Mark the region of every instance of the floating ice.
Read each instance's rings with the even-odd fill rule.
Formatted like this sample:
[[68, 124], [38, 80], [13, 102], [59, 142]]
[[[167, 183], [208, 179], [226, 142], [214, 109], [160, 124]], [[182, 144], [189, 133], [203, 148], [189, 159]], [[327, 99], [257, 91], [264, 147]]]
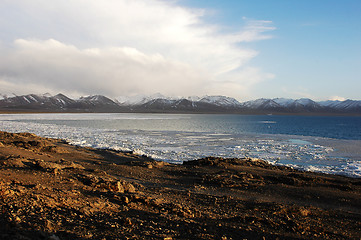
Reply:
[[[174, 115], [116, 114], [44, 114], [10, 115], [0, 115], [0, 129], [4, 131], [17, 132], [32, 132], [40, 136], [65, 139], [72, 144], [83, 146], [99, 148], [109, 148], [117, 150], [132, 151], [140, 155], [146, 155], [161, 160], [174, 163], [180, 163], [184, 161], [210, 156], [231, 157], [247, 157], [260, 158], [274, 164], [285, 165], [309, 171], [342, 174], [361, 178], [361, 168], [360, 153], [345, 155], [349, 152], [340, 152], [334, 147], [329, 145], [333, 140], [310, 137], [283, 135], [249, 134], [238, 134], [203, 131], [193, 131], [189, 128], [185, 127], [179, 130], [162, 130], [162, 126], [156, 125], [161, 123], [169, 127], [175, 121], [183, 121], [185, 117]], [[338, 144], [347, 145], [348, 150], [351, 144], [360, 143], [361, 141], [337, 141]]]

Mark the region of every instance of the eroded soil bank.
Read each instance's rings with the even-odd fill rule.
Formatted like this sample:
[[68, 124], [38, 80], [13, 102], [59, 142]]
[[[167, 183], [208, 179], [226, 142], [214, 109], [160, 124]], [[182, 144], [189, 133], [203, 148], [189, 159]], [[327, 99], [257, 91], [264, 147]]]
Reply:
[[261, 160], [253, 159], [233, 159], [209, 158], [187, 162], [182, 165], [173, 165], [129, 153], [72, 146], [61, 140], [41, 138], [29, 133], [15, 134], [0, 131], [0, 239], [198, 239], [361, 239], [361, 179], [299, 171], [290, 168], [272, 166]]

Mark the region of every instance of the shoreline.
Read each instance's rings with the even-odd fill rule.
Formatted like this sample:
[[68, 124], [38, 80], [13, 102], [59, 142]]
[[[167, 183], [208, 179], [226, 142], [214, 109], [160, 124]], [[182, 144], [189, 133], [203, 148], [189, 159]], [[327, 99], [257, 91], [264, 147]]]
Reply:
[[181, 165], [165, 163], [146, 157], [124, 152], [69, 145], [65, 141], [57, 139], [42, 138], [30, 133], [12, 133], [0, 132], [0, 239], [215, 239], [359, 239], [361, 235], [361, 180], [343, 176], [301, 171], [285, 167], [271, 165], [261, 160], [247, 158], [241, 159], [227, 159], [211, 157], [186, 162]]
[[[349, 178], [361, 179], [361, 175], [354, 175], [356, 174], [351, 175], [350, 173], [338, 173], [340, 172], [334, 173], [326, 172], [323, 170], [308, 170], [303, 167], [292, 164], [292, 166], [280, 163], [273, 163], [269, 161], [260, 158], [250, 157], [230, 157], [208, 156], [208, 158], [231, 159], [238, 159], [236, 158], [242, 159], [246, 158], [259, 160], [263, 161], [272, 166], [289, 168], [295, 170], [299, 172], [322, 174], [338, 176], [341, 176]], [[52, 139], [59, 140], [65, 143], [76, 147], [85, 148], [91, 148], [100, 151], [108, 151], [117, 153], [122, 154], [129, 154], [147, 158], [155, 161], [159, 161], [163, 162], [167, 164], [176, 165], [183, 165], [189, 161], [193, 161], [196, 159], [190, 160], [186, 160], [182, 162], [177, 162], [170, 160], [165, 159], [155, 158], [145, 153], [141, 154], [136, 152], [138, 151], [133, 149], [127, 150], [120, 150], [109, 147], [86, 147], [79, 145], [75, 143], [69, 142], [63, 139], [55, 138], [49, 138]], [[333, 142], [331, 145], [328, 138], [327, 140], [327, 144], [325, 143], [325, 139], [318, 139], [314, 144], [321, 144], [339, 148], [338, 151], [340, 151], [340, 145], [343, 145], [342, 152], [346, 152], [351, 151], [354, 155], [356, 151], [361, 155], [361, 140], [355, 140], [333, 139], [330, 140], [336, 140], [339, 142]], [[357, 142], [359, 145], [348, 146], [344, 148], [345, 144], [340, 144], [340, 142], [346, 142], [344, 141], [351, 142]], [[299, 136], [304, 138], [306, 136]]]
[[[139, 133], [132, 134], [128, 134], [127, 130], [119, 130], [118, 134], [122, 135], [122, 143], [117, 142], [118, 136], [109, 131], [106, 135], [99, 135], [97, 132], [90, 129], [85, 131], [85, 135], [86, 142], [82, 142], [83, 138], [82, 132], [73, 126], [65, 127], [59, 127], [55, 125], [48, 130], [36, 126], [33, 131], [42, 136], [68, 139], [79, 146], [87, 146], [104, 148], [110, 148], [130, 150], [140, 150], [140, 154], [145, 154], [156, 159], [174, 163], [178, 161], [211, 156], [236, 157], [253, 157], [263, 159], [273, 164], [290, 166], [307, 171], [314, 171], [355, 177], [356, 178], [361, 177], [360, 166], [359, 162], [361, 154], [361, 140], [339, 140], [323, 137], [281, 134], [253, 133], [231, 136], [235, 139], [233, 142], [225, 142], [210, 149], [206, 152], [200, 147], [196, 149], [198, 154], [193, 154], [192, 149], [185, 147], [180, 153], [180, 150], [164, 151], [160, 148], [163, 144], [172, 143], [165, 146], [177, 148], [187, 146], [187, 142], [181, 139], [186, 139], [190, 136], [185, 132], [177, 141], [173, 143], [171, 138], [176, 136], [167, 134], [173, 131], [163, 133], [168, 137], [166, 139], [152, 136], [152, 130], [140, 130]], [[4, 130], [13, 131], [14, 128], [18, 131], [29, 131], [30, 125], [26, 123], [9, 122], [3, 121], [2, 124]], [[273, 141], [266, 144], [267, 151], [253, 152], [257, 147], [257, 139]], [[193, 137], [202, 142], [202, 135], [194, 132]], [[226, 146], [235, 147], [234, 150], [225, 150], [219, 146]], [[317, 162], [318, 153], [323, 158], [324, 162]], [[277, 148], [281, 148], [285, 153], [277, 153]], [[302, 143], [292, 143], [296, 139], [300, 139]], [[214, 141], [218, 141], [217, 136], [211, 136]], [[287, 151], [294, 153], [292, 156], [287, 156]], [[72, 116], [64, 117], [63, 119], [72, 118]], [[98, 117], [90, 114], [90, 118]], [[16, 116], [8, 118], [16, 120]], [[25, 118], [34, 119], [29, 116], [25, 116]], [[48, 116], [43, 116], [42, 118], [47, 119]], [[252, 154], [247, 154], [251, 150]], [[239, 151], [240, 147], [244, 150]], [[306, 149], [302, 147], [305, 144]], [[317, 159], [314, 162], [313, 157]], [[327, 150], [330, 146], [331, 150]]]

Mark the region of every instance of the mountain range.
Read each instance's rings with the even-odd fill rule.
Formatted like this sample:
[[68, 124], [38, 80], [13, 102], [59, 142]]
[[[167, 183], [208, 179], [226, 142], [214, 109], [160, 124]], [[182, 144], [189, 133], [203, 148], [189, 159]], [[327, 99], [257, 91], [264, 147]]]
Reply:
[[83, 97], [76, 99], [70, 98], [60, 93], [56, 95], [44, 94], [40, 95], [32, 94], [17, 96], [18, 95], [9, 96], [0, 94], [0, 111], [7, 111], [36, 112], [148, 112], [181, 113], [233, 113], [256, 114], [357, 114], [361, 114], [361, 101], [354, 100], [336, 101], [329, 100], [317, 102], [307, 98], [295, 99], [287, 99], [283, 98], [267, 99], [263, 98], [245, 102], [240, 102], [233, 98], [222, 96], [209, 96], [199, 97], [195, 96], [182, 98], [171, 98], [158, 94], [150, 96], [144, 96], [140, 95], [131, 97], [120, 97], [113, 99], [100, 95], [95, 95]]

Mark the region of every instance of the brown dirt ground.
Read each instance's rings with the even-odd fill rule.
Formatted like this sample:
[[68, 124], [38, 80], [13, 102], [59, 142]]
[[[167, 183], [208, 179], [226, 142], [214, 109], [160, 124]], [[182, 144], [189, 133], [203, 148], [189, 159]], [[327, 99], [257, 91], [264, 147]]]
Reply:
[[129, 153], [72, 146], [61, 140], [41, 138], [29, 133], [16, 134], [0, 132], [0, 239], [165, 239], [344, 239], [361, 239], [361, 179], [299, 171], [290, 168], [273, 166], [259, 159], [223, 159], [213, 157], [187, 162], [182, 165], [169, 164]]

